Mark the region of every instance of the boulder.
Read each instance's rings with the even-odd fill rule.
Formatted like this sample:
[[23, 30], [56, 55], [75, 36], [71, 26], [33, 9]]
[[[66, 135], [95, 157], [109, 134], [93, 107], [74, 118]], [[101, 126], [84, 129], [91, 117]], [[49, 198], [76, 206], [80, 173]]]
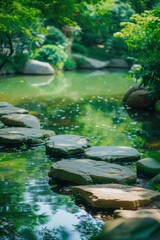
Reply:
[[149, 181], [150, 185], [151, 185], [156, 188], [157, 187], [158, 187], [160, 191], [160, 173], [154, 177]]
[[139, 109], [147, 109], [153, 107], [155, 102], [151, 97], [150, 93], [145, 89], [137, 85], [134, 86], [128, 90], [126, 94], [124, 95], [123, 102], [127, 104], [129, 107]]
[[54, 70], [50, 64], [46, 62], [43, 62], [35, 60], [30, 60], [27, 62], [26, 63], [22, 71], [22, 73], [26, 74], [41, 75], [50, 75], [54, 74]]
[[140, 159], [140, 153], [135, 149], [130, 147], [120, 146], [96, 146], [89, 148], [85, 153], [85, 157], [88, 158], [110, 162], [121, 162], [123, 163], [133, 161]]
[[0, 120], [0, 129], [5, 127], [5, 126]]
[[147, 176], [152, 177], [150, 176], [155, 176], [160, 173], [160, 160], [158, 160], [151, 158], [144, 158], [146, 159], [142, 159], [137, 162], [137, 170]]
[[142, 209], [140, 210], [135, 211], [129, 210], [115, 210], [114, 213], [114, 218], [122, 218], [126, 219], [135, 218], [152, 218], [160, 222], [160, 210], [158, 209]]
[[50, 154], [57, 157], [68, 157], [72, 155], [84, 153], [84, 150], [90, 146], [89, 142], [88, 141], [85, 137], [76, 135], [63, 134], [65, 135], [58, 135], [53, 137], [47, 141], [46, 146], [46, 150], [47, 154]]
[[127, 62], [125, 60], [121, 59], [118, 59], [114, 58], [116, 59], [111, 59], [108, 65], [108, 67], [115, 68], [129, 68], [129, 66]]
[[103, 184], [99, 185], [79, 186], [74, 187], [73, 189], [73, 193], [78, 194], [88, 203], [93, 207], [97, 208], [106, 209], [121, 209], [134, 210], [138, 208], [139, 207], [147, 205], [150, 203], [159, 196], [160, 196], [160, 193], [156, 192], [156, 191], [144, 189], [145, 188], [126, 186], [128, 185], [114, 184]]
[[11, 114], [28, 114], [28, 111], [27, 110], [12, 106], [12, 105], [5, 103], [0, 103], [0, 119], [1, 117], [1, 116]]
[[39, 144], [43, 144], [47, 139], [55, 134], [53, 131], [36, 129], [31, 128], [9, 127], [11, 128], [6, 128], [0, 129], [0, 145], [19, 145], [23, 144], [30, 145]]
[[117, 219], [107, 222], [104, 226], [104, 231], [100, 234], [94, 238], [94, 237], [91, 239], [96, 240], [159, 240], [160, 232], [160, 223], [154, 219], [150, 218], [132, 218], [130, 219]]
[[5, 115], [1, 117], [1, 121], [6, 125], [11, 126], [20, 127], [35, 128], [40, 129], [40, 123], [37, 117], [33, 116], [34, 115], [24, 114], [8, 114], [10, 115]]
[[[106, 62], [91, 58], [86, 57], [80, 54], [74, 54], [72, 55], [74, 60], [77, 62], [78, 68], [95, 69], [101, 69], [107, 67], [109, 63], [109, 61], [106, 61]], [[80, 60], [82, 61], [81, 64], [78, 64]]]
[[62, 160], [53, 164], [49, 173], [49, 177], [61, 180], [63, 180], [79, 184], [88, 185], [86, 184], [103, 183], [127, 183], [134, 182], [136, 178], [136, 174], [129, 169], [129, 168], [116, 164], [107, 163], [103, 161], [98, 161], [87, 159], [78, 159], [74, 160]]

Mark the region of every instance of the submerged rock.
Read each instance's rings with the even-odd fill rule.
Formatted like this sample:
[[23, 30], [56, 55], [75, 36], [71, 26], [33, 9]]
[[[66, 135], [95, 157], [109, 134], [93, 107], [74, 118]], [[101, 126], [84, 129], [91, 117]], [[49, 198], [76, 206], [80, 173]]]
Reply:
[[1, 121], [6, 125], [11, 126], [20, 127], [35, 128], [40, 129], [40, 124], [39, 120], [35, 116], [27, 114], [8, 114], [10, 115], [5, 115], [1, 117]]
[[87, 202], [93, 207], [97, 208], [106, 209], [123, 209], [134, 210], [138, 208], [139, 207], [147, 205], [150, 203], [159, 196], [160, 196], [160, 193], [159, 193], [155, 191], [142, 188], [138, 187], [133, 187], [125, 185], [117, 184], [105, 184], [101, 185], [79, 186], [74, 187], [73, 189], [73, 193], [78, 194]]
[[121, 166], [117, 164], [112, 164], [101, 161], [97, 161], [88, 159], [77, 159], [75, 160], [62, 160], [53, 164], [49, 173], [49, 176], [56, 179], [68, 181], [75, 183], [87, 185], [87, 184], [106, 183], [127, 183], [134, 182], [136, 178], [136, 174], [129, 169], [129, 168]]
[[135, 149], [130, 147], [120, 146], [94, 146], [96, 147], [92, 147], [85, 152], [85, 157], [97, 160], [101, 160], [109, 162], [123, 162], [121, 163], [128, 162], [138, 160], [140, 157], [140, 153]]
[[12, 127], [8, 128], [0, 129], [0, 145], [18, 145], [25, 144], [29, 145], [36, 144], [43, 144], [47, 139], [56, 134], [52, 131], [48, 130], [44, 130], [29, 128]]
[[84, 137], [82, 136], [65, 134], [63, 135], [58, 135], [53, 137], [47, 141], [46, 146], [46, 151], [47, 153], [57, 157], [67, 157], [76, 154], [84, 153], [84, 150], [90, 146], [89, 141]]
[[135, 211], [129, 210], [115, 210], [114, 213], [114, 218], [128, 218], [126, 219], [135, 218], [147, 218], [145, 217], [150, 218], [152, 218], [160, 222], [160, 210], [158, 209], [143, 209]]
[[160, 223], [154, 219], [147, 217], [149, 218], [142, 218], [122, 219], [117, 219], [107, 222], [104, 226], [104, 231], [93, 239], [94, 240], [159, 240], [160, 232]]
[[151, 158], [144, 158], [146, 159], [142, 159], [137, 162], [137, 170], [145, 175], [150, 177], [151, 176], [155, 176], [160, 173], [160, 160], [158, 160]]
[[27, 62], [26, 63], [23, 69], [22, 73], [26, 74], [41, 75], [50, 75], [54, 74], [54, 70], [50, 64], [46, 62], [42, 62], [37, 60], [30, 60]]

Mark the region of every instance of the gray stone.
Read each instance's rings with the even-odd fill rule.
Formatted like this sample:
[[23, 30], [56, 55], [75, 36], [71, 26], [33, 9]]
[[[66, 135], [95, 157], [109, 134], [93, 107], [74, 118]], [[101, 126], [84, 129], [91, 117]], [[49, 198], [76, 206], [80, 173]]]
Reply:
[[120, 146], [96, 146], [88, 149], [85, 153], [85, 157], [97, 160], [101, 160], [109, 162], [128, 162], [138, 160], [140, 157], [140, 153], [135, 149], [130, 147]]
[[143, 89], [142, 90], [138, 90], [133, 92], [129, 95], [127, 101], [126, 99], [126, 103], [129, 107], [139, 109], [147, 109], [154, 106], [155, 101], [151, 98], [150, 94], [147, 90]]
[[136, 174], [129, 169], [129, 168], [116, 164], [107, 163], [103, 161], [98, 161], [87, 159], [79, 159], [75, 160], [62, 160], [53, 164], [49, 173], [50, 178], [55, 178], [61, 180], [69, 181], [75, 183], [86, 185], [88, 184], [101, 183], [127, 183], [134, 182], [136, 178]]
[[78, 68], [82, 68], [95, 69], [101, 69], [107, 67], [109, 63], [109, 61], [102, 61], [95, 59], [86, 57], [80, 54], [74, 54], [72, 55], [75, 61], [79, 59], [83, 59], [84, 63], [83, 61], [83, 64], [78, 65]]
[[58, 135], [53, 137], [47, 141], [46, 146], [46, 151], [48, 154], [52, 154], [54, 156], [63, 157], [67, 157], [76, 154], [84, 153], [84, 149], [90, 146], [89, 142], [88, 141], [85, 137], [76, 135], [71, 135], [65, 134], [67, 135]]
[[160, 173], [154, 177], [149, 181], [150, 185], [152, 185], [154, 188], [158, 187], [160, 191]]
[[5, 127], [5, 126], [0, 120], [0, 129]]
[[23, 69], [22, 73], [26, 74], [30, 74], [37, 75], [37, 74], [44, 75], [50, 75], [54, 74], [54, 70], [50, 64], [46, 62], [43, 62], [35, 60], [30, 60], [27, 62], [26, 63]]
[[27, 110], [12, 106], [12, 105], [5, 103], [7, 104], [0, 104], [0, 117], [4, 115], [13, 114], [28, 114], [28, 111]]
[[40, 123], [37, 117], [33, 116], [34, 115], [24, 114], [12, 114], [8, 115], [5, 115], [1, 117], [1, 121], [6, 125], [10, 126], [21, 127], [36, 128], [40, 129]]
[[25, 144], [29, 145], [36, 144], [43, 144], [46, 139], [47, 141], [47, 139], [55, 134], [53, 131], [29, 128], [11, 127], [9, 128], [0, 129], [0, 145], [14, 145]]
[[146, 159], [142, 159], [137, 162], [137, 170], [147, 176], [155, 176], [160, 173], [160, 160], [158, 160], [151, 158], [144, 158]]
[[127, 62], [125, 60], [121, 59], [111, 59], [108, 65], [108, 67], [119, 68], [128, 68], [129, 66]]
[[114, 218], [128, 218], [126, 219], [135, 218], [147, 218], [145, 217], [150, 218], [152, 218], [160, 222], [160, 210], [158, 209], [143, 209], [135, 211], [129, 210], [115, 210], [114, 213]]
[[155, 191], [142, 188], [138, 187], [133, 187], [125, 185], [117, 184], [103, 184], [101, 185], [79, 186], [74, 187], [73, 189], [73, 193], [78, 194], [87, 202], [93, 207], [97, 208], [106, 209], [121, 209], [134, 210], [138, 208], [139, 207], [147, 205], [151, 203], [155, 199], [160, 196], [160, 193]]
[[0, 108], [7, 107], [11, 107], [12, 106], [12, 107], [14, 106], [10, 104], [6, 102], [0, 102]]
[[130, 219], [117, 219], [110, 221], [107, 222], [104, 226], [104, 231], [93, 239], [96, 240], [159, 240], [160, 232], [160, 223], [154, 219], [150, 218], [134, 218]]
[[123, 102], [126, 102], [131, 94], [136, 91], [139, 90], [144, 90], [144, 88], [138, 85], [135, 85], [129, 88], [129, 89], [125, 94], [123, 98]]

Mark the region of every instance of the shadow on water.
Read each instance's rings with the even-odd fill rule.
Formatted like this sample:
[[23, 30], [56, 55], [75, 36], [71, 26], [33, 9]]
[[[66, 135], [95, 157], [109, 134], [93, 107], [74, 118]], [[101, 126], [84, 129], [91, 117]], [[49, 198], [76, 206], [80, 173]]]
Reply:
[[[0, 102], [5, 101], [20, 107], [26, 108], [40, 119], [42, 128], [54, 130], [58, 134], [76, 134], [86, 136], [91, 141], [92, 145], [121, 145], [135, 147], [141, 152], [143, 157], [150, 157], [154, 156], [159, 158], [160, 130], [159, 116], [152, 113], [142, 113], [127, 111], [121, 102], [124, 94], [130, 86], [134, 84], [132, 80], [124, 79], [124, 72], [86, 71], [68, 72], [61, 74], [54, 78], [47, 76], [26, 76], [4, 77], [0, 78]], [[35, 149], [29, 149], [22, 151], [13, 151], [4, 152], [1, 148], [0, 157], [0, 185], [1, 189], [0, 198], [0, 209], [1, 219], [0, 238], [6, 236], [10, 239], [15, 239], [7, 235], [9, 231], [14, 236], [15, 231], [22, 234], [16, 236], [16, 240], [22, 239], [21, 236], [26, 237], [23, 239], [42, 239], [54, 237], [53, 239], [74, 240], [79, 240], [86, 239], [90, 236], [84, 227], [86, 222], [91, 223], [90, 229], [93, 233], [99, 223], [95, 224], [94, 220], [87, 212], [91, 213], [96, 216], [89, 208], [85, 210], [75, 205], [75, 200], [65, 194], [52, 190], [48, 183], [48, 174], [51, 164], [51, 160], [46, 156], [44, 147], [39, 147]], [[82, 238], [81, 234], [86, 236], [86, 238]], [[78, 227], [74, 227], [77, 223]], [[47, 235], [42, 235], [42, 232]]]

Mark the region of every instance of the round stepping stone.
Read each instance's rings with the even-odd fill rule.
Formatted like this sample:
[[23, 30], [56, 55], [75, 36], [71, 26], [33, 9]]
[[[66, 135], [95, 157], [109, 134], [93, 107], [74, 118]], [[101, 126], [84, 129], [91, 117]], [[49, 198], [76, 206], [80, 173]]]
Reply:
[[56, 179], [63, 180], [71, 182], [85, 185], [89, 184], [104, 183], [127, 183], [134, 182], [136, 178], [136, 174], [129, 169], [129, 168], [116, 164], [107, 163], [103, 161], [98, 161], [87, 159], [78, 159], [74, 160], [62, 160], [53, 164], [49, 173], [49, 176]]
[[5, 103], [1, 103], [0, 106], [0, 117], [4, 115], [13, 114], [27, 114], [28, 112], [27, 110], [12, 106], [12, 105]]
[[138, 160], [140, 157], [140, 153], [135, 149], [130, 147], [120, 146], [94, 146], [96, 147], [92, 147], [85, 152], [85, 157], [88, 158], [110, 162], [128, 162]]
[[1, 117], [1, 120], [5, 125], [18, 127], [22, 127], [35, 128], [40, 129], [40, 123], [37, 117], [34, 116], [29, 114], [11, 114], [9, 115], [5, 115]]
[[23, 128], [15, 127], [12, 127], [8, 128], [0, 129], [0, 145], [13, 145], [26, 144], [30, 145], [35, 144], [41, 144], [50, 137], [54, 135], [55, 134], [53, 131], [36, 129], [30, 128]]
[[123, 219], [128, 218], [126, 219], [135, 218], [147, 218], [145, 217], [150, 218], [152, 218], [160, 222], [160, 210], [158, 209], [144, 209], [135, 211], [129, 210], [115, 210], [114, 213], [114, 218], [125, 218]]
[[147, 205], [153, 201], [155, 199], [160, 196], [160, 193], [155, 191], [142, 188], [138, 187], [134, 187], [118, 184], [103, 184], [101, 185], [79, 186], [74, 187], [73, 189], [73, 193], [78, 194], [93, 207], [97, 208], [106, 209], [121, 209], [134, 210], [138, 208], [139, 207]]
[[0, 102], [0, 108], [7, 107], [12, 107], [14, 106], [6, 102]]
[[160, 173], [160, 160], [158, 160], [151, 158], [144, 158], [146, 159], [142, 159], [137, 162], [137, 170], [147, 176], [155, 176]]
[[61, 157], [68, 157], [72, 155], [77, 154], [84, 153], [84, 150], [90, 146], [89, 142], [85, 137], [76, 135], [71, 135], [65, 134], [67, 135], [58, 135], [51, 138], [46, 144], [46, 152], [54, 156]]

